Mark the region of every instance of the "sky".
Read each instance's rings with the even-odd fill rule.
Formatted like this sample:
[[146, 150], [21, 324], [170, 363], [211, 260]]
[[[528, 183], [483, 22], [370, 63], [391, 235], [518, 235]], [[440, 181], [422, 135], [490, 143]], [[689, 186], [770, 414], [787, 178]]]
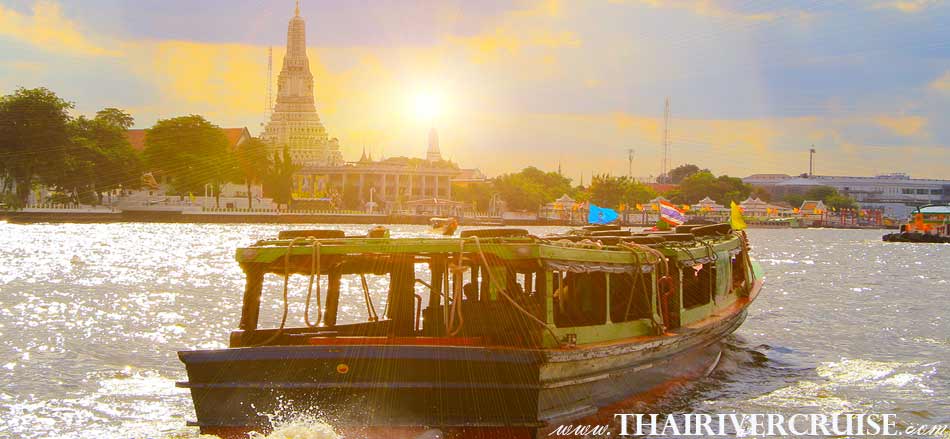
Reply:
[[[492, 176], [529, 166], [557, 170], [576, 181], [594, 174], [628, 174], [628, 149], [634, 149], [633, 175], [644, 178], [660, 173], [665, 98], [671, 102], [670, 137], [672, 166], [689, 163], [738, 177], [759, 173], [807, 173], [809, 149], [815, 146], [815, 174], [867, 176], [902, 171], [914, 177], [950, 179], [950, 0], [666, 0], [528, 0], [509, 2], [494, 0], [301, 0], [318, 111], [331, 136], [339, 138], [345, 160], [357, 160], [364, 147], [375, 156], [424, 156], [429, 127], [437, 127], [443, 156]], [[92, 114], [104, 107], [119, 107], [133, 114], [138, 128], [147, 128], [160, 119], [199, 113], [222, 127], [246, 127], [256, 136], [266, 121], [267, 50], [273, 46], [275, 78], [283, 58], [287, 24], [295, 9], [293, 0], [0, 0], [0, 95], [22, 87], [46, 87], [76, 104], [76, 114]], [[434, 118], [420, 116], [415, 107], [422, 95], [440, 104]]]

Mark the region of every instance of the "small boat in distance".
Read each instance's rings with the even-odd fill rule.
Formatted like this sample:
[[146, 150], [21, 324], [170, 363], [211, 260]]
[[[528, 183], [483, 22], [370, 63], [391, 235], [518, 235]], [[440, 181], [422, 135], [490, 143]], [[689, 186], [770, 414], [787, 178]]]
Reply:
[[882, 239], [886, 242], [942, 243], [950, 243], [950, 204], [931, 204], [916, 208], [911, 214], [907, 223], [900, 226], [900, 233], [885, 234]]
[[[592, 419], [601, 409], [680, 379], [701, 376], [718, 364], [721, 340], [740, 326], [763, 283], [760, 267], [752, 261], [746, 236], [725, 224], [680, 226], [666, 233], [635, 232], [614, 226], [594, 226], [540, 239], [521, 229], [464, 230], [458, 238], [389, 238], [349, 237], [338, 231], [302, 231], [281, 239], [260, 241], [235, 253], [246, 277], [239, 328], [231, 333], [227, 349], [181, 351], [178, 356], [187, 369], [188, 380], [177, 385], [190, 389], [201, 433], [238, 438], [250, 431], [268, 432], [276, 413], [319, 413], [347, 437], [411, 438], [437, 428], [443, 437], [544, 438], [560, 425]], [[284, 280], [279, 326], [260, 328], [261, 304], [266, 275]], [[305, 304], [290, 303], [288, 278], [299, 274], [310, 279]], [[300, 324], [288, 322], [288, 309], [304, 309]], [[386, 277], [383, 290], [366, 281], [369, 275]], [[341, 310], [348, 308], [352, 317], [345, 321]], [[355, 285], [357, 291], [344, 291], [344, 285]]]
[[453, 217], [445, 218], [434, 217], [429, 220], [433, 232], [441, 234], [445, 236], [450, 236], [454, 235], [459, 226], [459, 223], [457, 219]]

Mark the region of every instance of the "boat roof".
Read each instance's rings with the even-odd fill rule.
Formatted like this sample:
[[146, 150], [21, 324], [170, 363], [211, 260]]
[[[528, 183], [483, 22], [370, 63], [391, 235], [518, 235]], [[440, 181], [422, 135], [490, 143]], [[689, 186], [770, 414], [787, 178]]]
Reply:
[[[548, 240], [530, 236], [515, 237], [473, 238], [377, 238], [353, 237], [338, 239], [324, 239], [266, 240], [257, 242], [254, 246], [236, 249], [236, 260], [242, 264], [260, 264], [268, 266], [267, 271], [280, 271], [284, 265], [284, 259], [289, 250], [291, 256], [297, 256], [309, 259], [317, 254], [329, 258], [337, 257], [377, 259], [395, 255], [426, 256], [483, 253], [493, 259], [515, 264], [541, 264], [553, 270], [584, 272], [598, 271], [617, 272], [631, 272], [639, 265], [647, 273], [657, 261], [651, 253], [641, 249], [599, 245], [595, 242], [576, 243], [554, 238]], [[706, 237], [702, 240], [669, 242], [653, 246], [663, 253], [691, 263], [704, 263], [716, 259], [709, 250], [737, 252], [740, 247], [734, 234], [716, 237]]]
[[945, 204], [943, 205], [927, 205], [919, 207], [915, 213], [934, 214], [950, 214], [950, 204]]

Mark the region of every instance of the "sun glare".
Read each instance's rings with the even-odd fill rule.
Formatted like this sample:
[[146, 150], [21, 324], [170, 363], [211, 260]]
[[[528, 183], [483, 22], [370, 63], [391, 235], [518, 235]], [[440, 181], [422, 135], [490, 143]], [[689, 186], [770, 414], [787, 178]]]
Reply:
[[416, 95], [414, 104], [416, 116], [421, 120], [427, 122], [436, 118], [441, 114], [443, 105], [442, 98], [438, 94], [431, 92], [424, 92]]

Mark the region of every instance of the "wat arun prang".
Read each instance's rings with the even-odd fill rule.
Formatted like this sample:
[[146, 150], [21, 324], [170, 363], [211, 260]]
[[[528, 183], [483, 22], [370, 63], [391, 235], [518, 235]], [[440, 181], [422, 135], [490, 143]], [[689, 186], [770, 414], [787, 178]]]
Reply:
[[288, 25], [287, 48], [278, 80], [277, 100], [271, 118], [260, 138], [272, 147], [271, 156], [274, 152], [288, 148], [292, 161], [301, 166], [339, 166], [344, 163], [337, 138], [329, 138], [327, 133], [316, 111], [314, 95], [314, 83], [306, 50], [305, 22], [300, 15], [299, 1], [294, 14]]

